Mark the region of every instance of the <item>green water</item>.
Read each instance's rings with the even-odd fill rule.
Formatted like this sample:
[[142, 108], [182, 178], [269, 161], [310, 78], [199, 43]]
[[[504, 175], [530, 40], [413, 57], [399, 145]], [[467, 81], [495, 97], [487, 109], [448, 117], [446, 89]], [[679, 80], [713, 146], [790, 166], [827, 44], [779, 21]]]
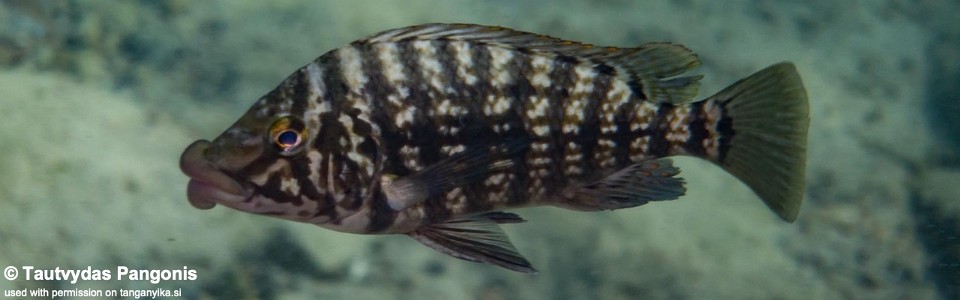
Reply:
[[[956, 200], [960, 178], [960, 31], [954, 16], [960, 5], [954, 1], [788, 1], [344, 1], [22, 1], [0, 0], [0, 267], [6, 268], [0, 287], [10, 299], [23, 293], [89, 291], [128, 299], [146, 290], [175, 293], [186, 299], [960, 299], [960, 206]], [[704, 64], [695, 73], [704, 75], [701, 98], [769, 64], [793, 61], [804, 80], [811, 104], [806, 198], [796, 223], [783, 223], [744, 185], [714, 165], [691, 158], [676, 159], [689, 188], [685, 197], [626, 210], [588, 213], [552, 208], [516, 209], [529, 222], [504, 226], [519, 251], [541, 272], [533, 276], [447, 257], [403, 236], [352, 235], [218, 207], [211, 210], [196, 210], [185, 200], [187, 177], [178, 170], [179, 153], [193, 140], [214, 138], [289, 74], [325, 52], [380, 30], [430, 22], [452, 22], [497, 25], [600, 45], [627, 46], [663, 41], [682, 44], [696, 52]], [[76, 270], [76, 281], [67, 273], [50, 270]]]

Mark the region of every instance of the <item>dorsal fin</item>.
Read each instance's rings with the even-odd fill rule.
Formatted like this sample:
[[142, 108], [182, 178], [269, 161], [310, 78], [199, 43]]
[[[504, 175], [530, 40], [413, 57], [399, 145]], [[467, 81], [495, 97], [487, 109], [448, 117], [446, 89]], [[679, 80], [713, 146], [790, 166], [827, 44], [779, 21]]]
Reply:
[[382, 32], [355, 43], [399, 42], [413, 40], [452, 40], [486, 44], [511, 49], [524, 49], [534, 53], [572, 57], [583, 63], [611, 66], [618, 78], [627, 82], [633, 91], [651, 101], [677, 104], [689, 101], [698, 94], [701, 76], [672, 77], [686, 72], [700, 65], [699, 59], [693, 52], [680, 45], [668, 43], [649, 43], [633, 48], [603, 47], [500, 27], [469, 24], [449, 24], [434, 23], [395, 29]]

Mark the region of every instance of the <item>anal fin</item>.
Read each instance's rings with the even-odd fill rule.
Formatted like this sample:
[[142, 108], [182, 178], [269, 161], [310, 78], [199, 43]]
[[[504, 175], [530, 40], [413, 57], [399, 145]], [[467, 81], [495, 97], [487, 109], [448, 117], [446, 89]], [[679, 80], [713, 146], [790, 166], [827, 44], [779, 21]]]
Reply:
[[676, 176], [681, 171], [672, 165], [672, 160], [663, 158], [639, 163], [629, 166], [610, 175], [599, 181], [577, 188], [557, 201], [554, 205], [571, 209], [587, 211], [604, 210], [610, 210], [633, 207], [645, 204], [651, 201], [672, 200], [682, 196], [685, 192], [684, 182], [682, 178]]
[[525, 221], [515, 214], [500, 212], [489, 213], [456, 219], [444, 223], [434, 224], [409, 233], [407, 234], [419, 242], [433, 249], [459, 259], [475, 262], [491, 264], [515, 271], [526, 273], [533, 273], [537, 272], [525, 258], [514, 247], [507, 236], [499, 227], [498, 223], [516, 223]]

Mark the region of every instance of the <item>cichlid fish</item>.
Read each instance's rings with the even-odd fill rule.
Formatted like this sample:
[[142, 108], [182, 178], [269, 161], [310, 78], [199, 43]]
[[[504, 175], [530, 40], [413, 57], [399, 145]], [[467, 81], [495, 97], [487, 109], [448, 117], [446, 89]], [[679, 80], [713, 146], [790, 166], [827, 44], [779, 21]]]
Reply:
[[681, 75], [699, 65], [698, 57], [682, 45], [654, 42], [634, 48], [601, 47], [497, 27], [463, 24], [426, 24], [382, 32], [331, 51], [298, 70], [261, 98], [234, 124], [213, 141], [197, 140], [183, 152], [179, 166], [190, 178], [186, 196], [196, 208], [207, 209], [219, 204], [247, 212], [314, 224], [337, 231], [364, 234], [405, 234], [431, 248], [463, 260], [487, 263], [524, 273], [536, 271], [516, 250], [498, 224], [524, 222], [522, 218], [503, 209], [547, 205], [585, 211], [621, 209], [680, 197], [685, 193], [684, 183], [668, 156], [689, 155], [712, 161], [745, 183], [783, 220], [794, 222], [803, 198], [806, 143], [809, 116], [806, 92], [792, 63], [779, 63], [762, 70], [705, 99], [694, 102], [702, 76]]

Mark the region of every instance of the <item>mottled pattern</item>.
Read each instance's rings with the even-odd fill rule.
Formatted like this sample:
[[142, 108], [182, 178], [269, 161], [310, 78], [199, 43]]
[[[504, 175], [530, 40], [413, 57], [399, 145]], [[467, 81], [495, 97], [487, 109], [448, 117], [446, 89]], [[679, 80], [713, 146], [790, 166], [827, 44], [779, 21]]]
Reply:
[[[309, 148], [300, 155], [289, 157], [265, 155], [245, 168], [238, 176], [248, 176], [263, 199], [290, 204], [290, 209], [273, 213], [342, 230], [357, 232], [404, 232], [462, 215], [512, 207], [546, 204], [566, 188], [586, 185], [628, 165], [654, 157], [686, 153], [716, 159], [724, 157], [724, 135], [732, 134], [729, 124], [724, 128], [724, 108], [716, 103], [674, 104], [652, 102], [641, 81], [632, 79], [611, 53], [628, 49], [594, 47], [496, 28], [437, 25], [449, 28], [416, 27], [387, 32], [329, 52], [290, 76], [276, 89], [258, 102], [262, 115], [275, 115], [281, 112], [301, 118], [311, 134]], [[391, 210], [378, 186], [381, 176], [404, 177], [472, 147], [488, 147], [519, 140], [529, 144], [514, 156], [509, 169], [484, 175], [484, 179], [457, 187], [400, 211]]]

